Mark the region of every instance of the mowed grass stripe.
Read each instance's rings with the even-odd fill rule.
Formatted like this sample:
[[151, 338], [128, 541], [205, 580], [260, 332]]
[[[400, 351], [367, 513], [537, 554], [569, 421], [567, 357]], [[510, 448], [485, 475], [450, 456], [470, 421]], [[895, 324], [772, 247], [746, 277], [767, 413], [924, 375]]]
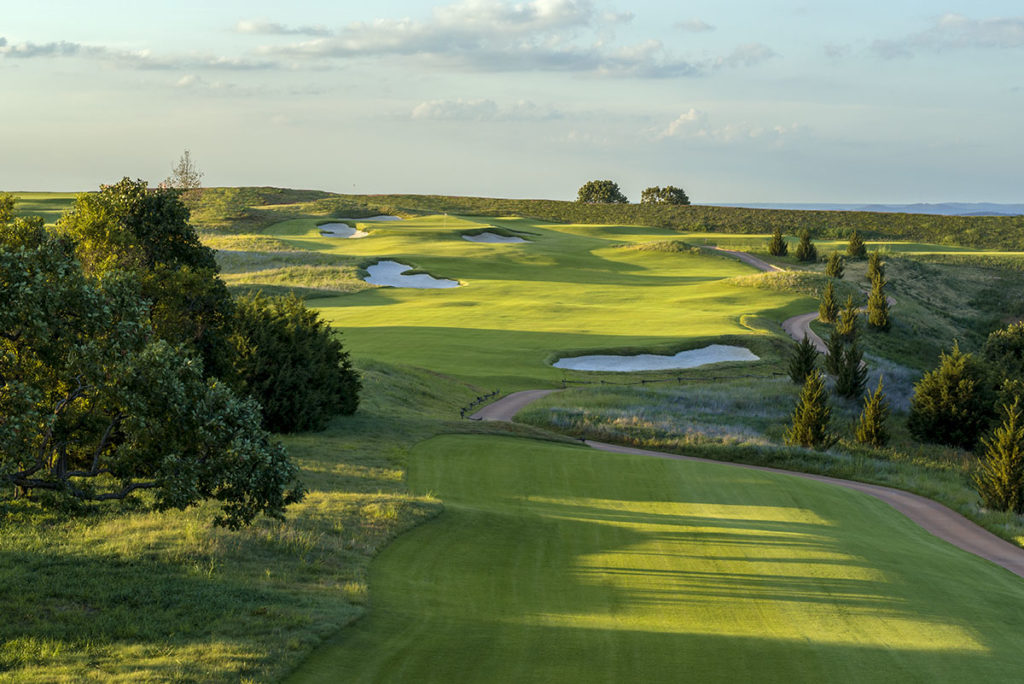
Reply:
[[688, 463], [614, 454], [511, 438], [448, 435], [419, 444], [410, 458], [409, 482], [415, 491], [434, 493], [446, 502], [444, 515], [399, 539], [373, 563], [374, 605], [367, 619], [341, 634], [337, 643], [318, 652], [295, 677], [296, 681], [624, 682], [1014, 681], [1024, 663], [1018, 636], [1024, 624], [1024, 587], [1015, 576], [936, 539], [882, 503], [858, 493], [782, 475], [739, 470], [715, 464]]

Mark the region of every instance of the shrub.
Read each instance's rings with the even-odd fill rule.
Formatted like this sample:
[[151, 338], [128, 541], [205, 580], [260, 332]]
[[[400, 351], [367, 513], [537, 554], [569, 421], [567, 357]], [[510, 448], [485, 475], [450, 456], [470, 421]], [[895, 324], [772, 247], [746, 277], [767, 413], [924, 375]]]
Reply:
[[887, 296], [884, 291], [884, 287], [886, 283], [882, 275], [879, 272], [872, 281], [872, 289], [868, 299], [868, 324], [874, 329], [885, 332], [889, 330], [891, 326], [890, 310]]
[[873, 282], [876, 277], [880, 277], [884, 278], [884, 266], [881, 260], [881, 253], [874, 251], [868, 255], [868, 262], [866, 272], [866, 277], [869, 281]]
[[855, 340], [858, 332], [859, 310], [853, 300], [852, 294], [850, 295], [835, 327], [836, 332], [847, 341], [851, 341]]
[[981, 442], [986, 450], [978, 471], [973, 478], [975, 486], [985, 506], [991, 509], [1024, 513], [1024, 423], [1018, 398], [1010, 405], [1003, 405], [1004, 418], [1002, 424], [994, 430], [991, 436], [982, 438]]
[[866, 254], [866, 247], [857, 229], [855, 227], [850, 235], [847, 251], [848, 256], [855, 259], [863, 258]]
[[844, 274], [844, 262], [843, 258], [838, 252], [834, 251], [829, 254], [826, 264], [825, 271], [826, 275], [834, 278], [841, 279]]
[[816, 370], [808, 375], [797, 404], [792, 415], [792, 424], [785, 434], [785, 440], [787, 444], [819, 449], [824, 449], [834, 444], [837, 438], [828, 431], [831, 409], [828, 403], [822, 374]]
[[876, 389], [873, 393], [864, 395], [864, 406], [855, 430], [855, 438], [858, 442], [876, 447], [881, 447], [888, 443], [889, 435], [885, 423], [889, 413], [889, 407], [882, 393], [883, 383], [881, 375]]
[[802, 341], [795, 343], [788, 367], [788, 373], [792, 381], [796, 384], [803, 384], [806, 380], [808, 375], [814, 370], [819, 353], [806, 334]]
[[799, 241], [795, 255], [798, 260], [802, 262], [812, 262], [817, 260], [817, 250], [811, 238], [810, 230], [805, 229], [800, 232]]
[[240, 390], [252, 396], [262, 405], [265, 427], [276, 432], [291, 432], [324, 428], [329, 418], [337, 414], [353, 414], [357, 408], [360, 380], [334, 330], [295, 296], [268, 298], [257, 294], [238, 299], [233, 341], [236, 348], [235, 368]]
[[924, 375], [916, 385], [908, 420], [908, 429], [918, 440], [956, 446], [971, 450], [989, 423], [993, 403], [984, 368], [968, 353], [962, 353], [955, 342], [950, 354], [942, 353], [938, 367]]
[[866, 384], [867, 369], [863, 362], [863, 354], [855, 341], [843, 346], [837, 366], [835, 389], [837, 395], [847, 398], [854, 398], [863, 392]]
[[788, 246], [782, 234], [781, 228], [776, 227], [768, 244], [768, 251], [770, 255], [777, 257], [782, 257], [788, 255]]
[[838, 313], [838, 303], [836, 300], [835, 290], [833, 282], [830, 279], [823, 292], [821, 301], [819, 305], [819, 319], [825, 323], [835, 323]]

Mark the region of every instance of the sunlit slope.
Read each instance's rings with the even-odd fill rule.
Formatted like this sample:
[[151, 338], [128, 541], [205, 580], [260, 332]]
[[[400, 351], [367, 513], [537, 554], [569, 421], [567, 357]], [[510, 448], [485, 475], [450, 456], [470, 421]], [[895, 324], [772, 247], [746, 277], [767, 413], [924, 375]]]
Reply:
[[[753, 270], [730, 259], [699, 254], [642, 250], [630, 245], [677, 239], [678, 234], [655, 228], [550, 225], [521, 219], [469, 220], [437, 216], [396, 223], [363, 225], [370, 237], [359, 239], [321, 238], [313, 220], [288, 221], [267, 231], [293, 247], [346, 255], [371, 264], [377, 257], [397, 260], [437, 276], [461, 280], [463, 287], [445, 290], [380, 288], [313, 302], [326, 318], [343, 330], [353, 354], [420, 366], [470, 379], [484, 386], [509, 390], [554, 381], [562, 374], [548, 365], [557, 353], [637, 348], [676, 351], [686, 345], [727, 335], [754, 335], [741, 321], [743, 314], [760, 314], [779, 320], [814, 303], [809, 298], [730, 285], [724, 280]], [[492, 245], [467, 242], [461, 234], [489, 226], [520, 232], [530, 243]]]
[[446, 502], [442, 517], [398, 539], [373, 565], [374, 606], [369, 616], [316, 655], [297, 676], [298, 681], [405, 682], [827, 682], [925, 682], [1016, 681], [1024, 664], [1019, 635], [1024, 625], [1024, 587], [1014, 575], [935, 539], [881, 502], [850, 491], [809, 481], [717, 465], [615, 455], [578, 448], [507, 438], [450, 435], [419, 444], [411, 455], [409, 481], [414, 491], [435, 493]]

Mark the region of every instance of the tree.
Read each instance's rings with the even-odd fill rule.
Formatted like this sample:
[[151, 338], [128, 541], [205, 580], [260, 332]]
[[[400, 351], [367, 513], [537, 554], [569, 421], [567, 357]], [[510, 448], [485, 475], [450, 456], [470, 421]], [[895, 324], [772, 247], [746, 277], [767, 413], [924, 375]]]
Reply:
[[841, 279], [844, 274], [844, 261], [839, 252], [834, 251], [829, 254], [826, 264], [825, 273], [832, 278]]
[[0, 226], [14, 220], [14, 210], [15, 200], [13, 196], [7, 193], [0, 193]]
[[836, 300], [834, 286], [832, 280], [828, 280], [819, 307], [819, 319], [825, 323], [831, 323], [835, 322], [838, 314], [838, 304]]
[[848, 256], [855, 259], [863, 258], [866, 254], [866, 247], [857, 229], [854, 228], [850, 236], [847, 251]]
[[799, 241], [795, 255], [798, 260], [802, 262], [812, 262], [817, 260], [817, 250], [811, 238], [810, 230], [805, 229], [800, 232]]
[[884, 265], [881, 260], [881, 254], [877, 251], [873, 251], [868, 256], [868, 260], [866, 272], [866, 279], [873, 282], [877, 275], [884, 278]]
[[1024, 380], [1024, 322], [1018, 322], [990, 333], [982, 350], [982, 357], [990, 366], [998, 379]]
[[792, 415], [792, 424], [785, 434], [785, 440], [787, 444], [819, 449], [824, 449], [833, 445], [838, 439], [828, 431], [831, 412], [825, 391], [824, 379], [821, 373], [816, 370], [807, 376], [797, 404]]
[[1024, 513], [1024, 423], [1019, 397], [1010, 404], [1003, 404], [1002, 409], [1004, 416], [1003, 421], [990, 436], [981, 438], [981, 443], [985, 450], [979, 469], [973, 478], [976, 489], [981, 497], [983, 505], [991, 509], [1003, 511], [1011, 511], [1018, 514]]
[[656, 186], [648, 187], [642, 191], [641, 200], [641, 204], [659, 204], [682, 205], [689, 205], [690, 201], [687, 195], [683, 189], [671, 185], [663, 188]]
[[788, 368], [788, 373], [792, 381], [796, 384], [803, 384], [810, 373], [815, 370], [816, 361], [819, 353], [807, 335], [804, 335], [803, 340], [795, 344], [793, 349]]
[[834, 388], [837, 395], [847, 398], [854, 398], [863, 392], [866, 384], [867, 369], [863, 362], [863, 354], [856, 342], [844, 343], [837, 357], [835, 384]]
[[838, 334], [848, 341], [852, 341], [856, 338], [858, 331], [859, 310], [853, 300], [852, 294], [850, 295], [835, 327]]
[[827, 372], [833, 376], [839, 376], [845, 355], [846, 341], [833, 327], [828, 338], [825, 343], [826, 348], [825, 365]]
[[170, 189], [175, 189], [187, 192], [198, 190], [201, 186], [201, 181], [204, 174], [198, 168], [194, 163], [191, 158], [189, 149], [185, 149], [177, 164], [173, 167], [170, 176], [163, 181], [160, 185], [161, 188]]
[[882, 393], [883, 383], [881, 375], [876, 389], [873, 393], [864, 395], [864, 406], [855, 430], [855, 438], [858, 442], [876, 447], [881, 447], [888, 443], [889, 434], [885, 425], [889, 412], [889, 406]]
[[916, 385], [908, 419], [908, 429], [918, 440], [972, 449], [989, 422], [993, 405], [992, 390], [988, 385], [984, 367], [970, 354], [961, 352], [956, 342], [950, 353], [941, 353], [938, 367], [924, 375]]
[[788, 246], [783, 236], [780, 228], [776, 226], [768, 245], [769, 254], [776, 257], [782, 257], [788, 255]]
[[872, 289], [868, 299], [868, 324], [877, 330], [885, 332], [889, 330], [891, 325], [890, 309], [887, 296], [884, 291], [884, 287], [886, 283], [880, 272], [877, 273], [872, 281]]
[[134, 274], [142, 288], [142, 297], [152, 303], [150, 317], [156, 335], [174, 345], [183, 344], [202, 358], [204, 371], [209, 375], [226, 378], [230, 372], [230, 349], [227, 342], [233, 310], [231, 298], [222, 280], [212, 250], [202, 245], [195, 230], [189, 223], [189, 212], [175, 191], [148, 191], [146, 181], [125, 178], [113, 185], [102, 186], [99, 192], [79, 195], [70, 209], [58, 222], [58, 230], [73, 241], [86, 274], [94, 279], [116, 270]]
[[361, 384], [359, 378], [340, 342], [338, 333], [294, 296], [273, 298], [253, 295], [238, 300], [233, 340], [236, 346], [235, 369], [241, 391], [255, 397], [263, 407], [265, 427], [276, 432], [290, 432], [324, 428], [329, 418], [339, 414], [353, 414], [357, 409]]
[[203, 378], [201, 362], [154, 336], [140, 282], [130, 273], [113, 269], [94, 277], [82, 272], [75, 244], [67, 235], [49, 233], [38, 221], [17, 220], [0, 227], [0, 343], [0, 481], [22, 492], [47, 491], [55, 497], [95, 501], [122, 499], [139, 490], [150, 490], [156, 509], [185, 508], [208, 498], [222, 502], [222, 515], [214, 522], [233, 528], [247, 524], [259, 513], [281, 518], [285, 506], [301, 497], [301, 488], [294, 482], [297, 471], [284, 450], [260, 426], [259, 406], [252, 400], [238, 398], [225, 384]]
[[579, 188], [577, 201], [582, 203], [601, 204], [606, 204], [610, 203], [619, 204], [625, 204], [629, 202], [616, 183], [610, 180], [593, 180], [589, 181]]

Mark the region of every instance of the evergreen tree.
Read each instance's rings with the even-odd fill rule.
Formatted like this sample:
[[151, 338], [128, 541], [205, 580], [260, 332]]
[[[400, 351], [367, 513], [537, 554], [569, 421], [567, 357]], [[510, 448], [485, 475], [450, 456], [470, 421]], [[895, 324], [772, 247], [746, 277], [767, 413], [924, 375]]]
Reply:
[[974, 483], [984, 505], [991, 509], [1024, 513], [1024, 425], [1020, 404], [1020, 398], [1016, 398], [1012, 405], [1004, 404], [1002, 409], [1005, 416], [1001, 425], [995, 429], [990, 437], [982, 437], [981, 442], [986, 450], [978, 472], [974, 476]]
[[848, 341], [855, 341], [858, 330], [859, 311], [853, 300], [852, 294], [850, 295], [835, 327], [838, 334]]
[[844, 345], [838, 364], [838, 370], [836, 374], [835, 389], [837, 395], [847, 398], [853, 398], [864, 392], [866, 381], [867, 369], [863, 362], [863, 354], [855, 341]]
[[881, 447], [888, 443], [889, 435], [885, 425], [889, 412], [888, 404], [882, 393], [883, 382], [880, 375], [876, 390], [872, 393], [864, 395], [864, 406], [855, 431], [855, 437], [858, 442], [876, 447]]
[[826, 347], [825, 367], [828, 373], [834, 376], [839, 375], [845, 352], [845, 339], [833, 328], [828, 338], [825, 343]]
[[788, 246], [783, 236], [780, 228], [776, 227], [769, 242], [768, 247], [769, 254], [776, 257], [786, 256], [788, 253]]
[[878, 272], [872, 281], [872, 289], [868, 299], [868, 324], [877, 330], [886, 332], [890, 329], [891, 321], [888, 299], [884, 291], [884, 287], [886, 283], [883, 276]]
[[854, 228], [850, 236], [847, 250], [847, 254], [852, 258], [856, 259], [863, 258], [866, 254], [866, 247], [856, 228]]
[[800, 241], [797, 247], [796, 254], [797, 259], [802, 262], [812, 262], [817, 260], [817, 250], [811, 238], [810, 230], [803, 229], [799, 237]]
[[834, 251], [829, 254], [825, 270], [826, 275], [834, 278], [841, 279], [844, 274], [844, 259], [838, 252]]
[[817, 358], [819, 353], [806, 334], [801, 342], [796, 343], [789, 363], [788, 372], [790, 377], [795, 384], [803, 384], [810, 373], [814, 371]]
[[833, 282], [829, 280], [825, 287], [819, 307], [819, 320], [825, 323], [835, 323], [838, 312], [838, 304], [836, 300]]
[[868, 261], [866, 273], [866, 277], [868, 280], [873, 282], [876, 276], [880, 276], [884, 278], [884, 266], [881, 260], [880, 252], [874, 251], [868, 255]]
[[994, 401], [992, 388], [988, 384], [988, 378], [984, 368], [971, 354], [961, 352], [955, 342], [950, 354], [942, 353], [938, 367], [924, 375], [916, 385], [908, 420], [908, 429], [919, 440], [972, 449], [989, 422]]
[[785, 434], [785, 443], [792, 445], [824, 449], [834, 444], [837, 439], [828, 429], [831, 412], [826, 396], [824, 378], [820, 372], [815, 370], [808, 375], [797, 404], [792, 415], [792, 424]]

